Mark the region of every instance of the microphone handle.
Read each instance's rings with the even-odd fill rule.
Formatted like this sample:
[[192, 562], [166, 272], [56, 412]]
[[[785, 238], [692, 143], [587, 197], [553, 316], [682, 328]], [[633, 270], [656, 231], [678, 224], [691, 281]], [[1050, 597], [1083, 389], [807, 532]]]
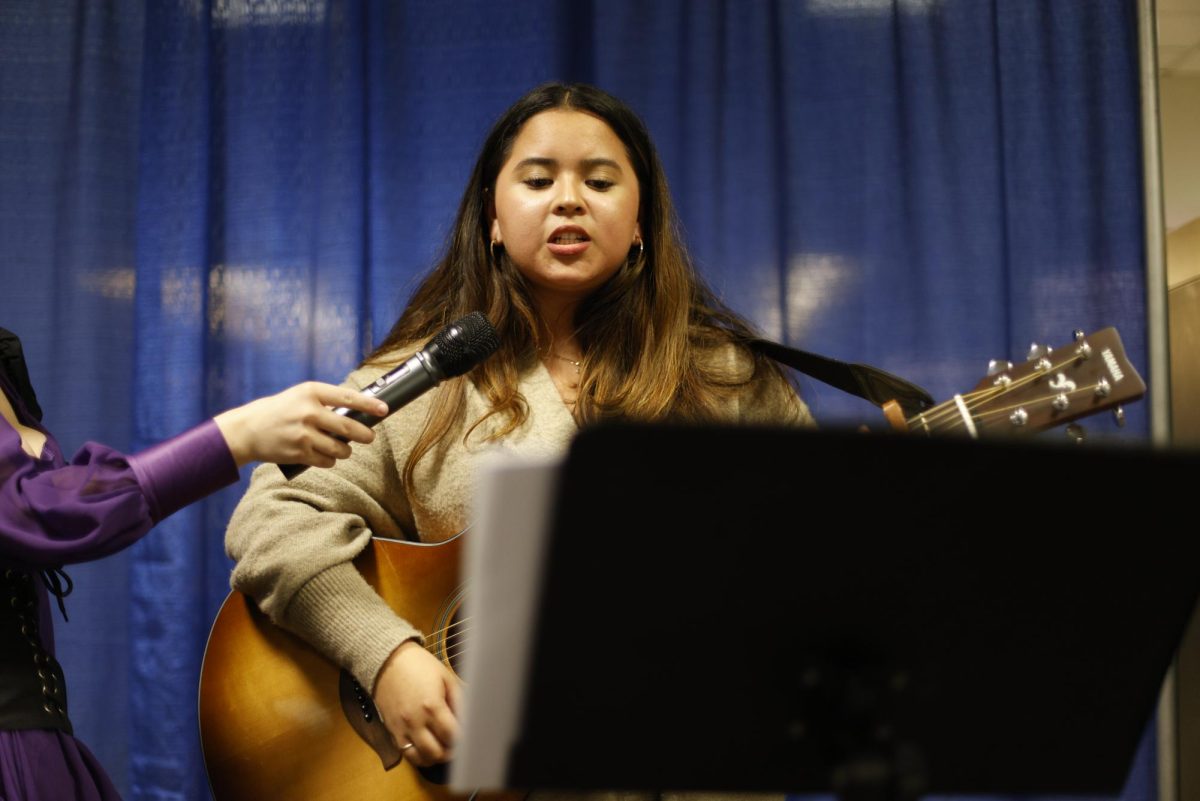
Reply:
[[[423, 351], [419, 351], [401, 365], [362, 390], [363, 394], [374, 396], [384, 401], [388, 407], [388, 414], [382, 417], [344, 407], [334, 409], [335, 413], [346, 416], [369, 427], [374, 426], [437, 385], [444, 377], [431, 358]], [[310, 465], [298, 464], [280, 464], [279, 467], [286, 479], [290, 480], [306, 470]], [[335, 437], [345, 442], [345, 438]]]

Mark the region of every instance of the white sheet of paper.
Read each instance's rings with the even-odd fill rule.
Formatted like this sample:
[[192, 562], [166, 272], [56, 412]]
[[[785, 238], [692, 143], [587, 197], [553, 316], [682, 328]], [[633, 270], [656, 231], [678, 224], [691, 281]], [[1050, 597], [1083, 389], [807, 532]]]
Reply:
[[560, 459], [535, 461], [498, 451], [481, 471], [473, 525], [465, 547], [464, 575], [470, 589], [463, 607], [470, 624], [470, 637], [463, 657], [462, 674], [466, 685], [461, 713], [462, 735], [449, 771], [451, 790], [462, 793], [503, 788], [510, 750], [518, 734], [532, 643], [532, 620], [540, 587], [544, 549]]

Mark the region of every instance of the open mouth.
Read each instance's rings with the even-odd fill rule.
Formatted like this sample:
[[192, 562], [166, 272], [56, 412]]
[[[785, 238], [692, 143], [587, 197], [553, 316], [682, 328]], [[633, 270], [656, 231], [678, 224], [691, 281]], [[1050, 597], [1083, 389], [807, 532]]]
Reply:
[[554, 244], [575, 244], [590, 241], [588, 237], [584, 234], [576, 233], [564, 233], [553, 235], [549, 241]]
[[547, 242], [547, 249], [556, 256], [564, 258], [571, 258], [581, 256], [590, 246], [590, 238], [582, 227], [573, 225], [560, 227], [552, 232]]
[[550, 244], [569, 245], [582, 243], [590, 241], [590, 239], [585, 232], [576, 229], [556, 230], [548, 240]]

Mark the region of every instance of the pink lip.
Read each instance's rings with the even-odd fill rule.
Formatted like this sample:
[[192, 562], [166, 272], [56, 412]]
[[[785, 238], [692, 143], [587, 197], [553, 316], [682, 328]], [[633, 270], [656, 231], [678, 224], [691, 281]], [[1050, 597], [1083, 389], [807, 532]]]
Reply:
[[[547, 242], [547, 247], [550, 252], [559, 256], [571, 256], [583, 253], [590, 246], [590, 238], [585, 230], [580, 226], [561, 226], [553, 231]], [[568, 243], [555, 243], [553, 239], [566, 234], [574, 234], [584, 237], [583, 241]]]

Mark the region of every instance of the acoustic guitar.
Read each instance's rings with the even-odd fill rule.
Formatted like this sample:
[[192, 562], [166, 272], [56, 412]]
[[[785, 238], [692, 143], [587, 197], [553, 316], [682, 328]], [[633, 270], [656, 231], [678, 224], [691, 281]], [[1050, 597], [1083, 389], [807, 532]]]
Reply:
[[[216, 801], [258, 801], [262, 799], [448, 801], [456, 797], [403, 761], [363, 687], [298, 638], [272, 624], [248, 597], [233, 591], [224, 602], [211, 629], [202, 667], [199, 694], [199, 719], [204, 762]], [[974, 389], [905, 420], [895, 407], [884, 411], [893, 427], [929, 434], [961, 432], [980, 437], [996, 432], [1033, 433], [1143, 397], [1146, 385], [1127, 360], [1116, 329], [1108, 328], [1055, 350], [1042, 349], [1021, 366], [1000, 365]], [[461, 611], [464, 592], [458, 569], [465, 533], [433, 545], [375, 538], [354, 563], [364, 577], [397, 613], [427, 634], [427, 648], [452, 669], [463, 645]], [[519, 799], [521, 794], [480, 794], [481, 799]]]
[[[246, 595], [232, 591], [223, 604], [212, 627], [202, 665], [199, 693], [199, 722], [204, 761], [213, 796], [218, 801], [277, 799], [356, 801], [391, 799], [398, 801], [450, 801], [458, 797], [402, 761], [370, 698], [356, 681], [294, 635], [274, 625]], [[461, 646], [459, 613], [463, 592], [458, 573], [464, 533], [447, 541], [431, 545], [376, 537], [354, 563], [364, 577], [396, 612], [427, 634], [427, 648], [452, 669]], [[479, 794], [482, 799], [521, 798], [523, 794]]]

